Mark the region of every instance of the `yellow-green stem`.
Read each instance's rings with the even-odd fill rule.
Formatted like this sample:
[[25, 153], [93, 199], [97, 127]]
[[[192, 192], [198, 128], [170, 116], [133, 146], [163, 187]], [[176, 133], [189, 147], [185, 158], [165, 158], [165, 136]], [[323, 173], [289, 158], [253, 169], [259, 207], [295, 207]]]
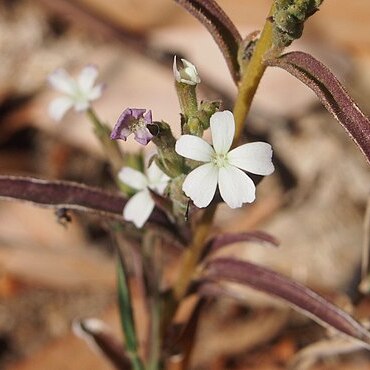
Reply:
[[[267, 19], [259, 39], [256, 44], [254, 52], [243, 74], [239, 85], [239, 89], [234, 108], [234, 112], [235, 124], [236, 126], [234, 140], [233, 144], [236, 145], [242, 133], [245, 120], [249, 112], [252, 101], [258, 86], [266, 67], [264, 61], [265, 54], [272, 48], [272, 25], [271, 20]], [[271, 15], [273, 11], [273, 5], [269, 14]]]
[[212, 205], [206, 208], [198, 225], [195, 230], [193, 239], [192, 243], [189, 247], [184, 254], [181, 268], [178, 279], [174, 287], [174, 297], [177, 302], [181, 300], [184, 296], [190, 284], [196, 267], [202, 252], [212, 224], [217, 205]]

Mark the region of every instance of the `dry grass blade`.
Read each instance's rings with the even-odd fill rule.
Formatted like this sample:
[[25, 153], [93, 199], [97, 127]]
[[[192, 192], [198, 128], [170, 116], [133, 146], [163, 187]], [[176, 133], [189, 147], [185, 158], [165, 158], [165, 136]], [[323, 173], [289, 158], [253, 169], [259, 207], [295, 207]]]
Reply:
[[239, 66], [237, 58], [240, 42], [241, 44], [242, 39], [238, 31], [235, 26], [219, 5], [213, 0], [174, 0], [200, 21], [207, 29], [210, 32], [223, 54], [233, 79], [236, 84], [238, 83], [240, 77], [239, 72]]
[[290, 73], [314, 91], [325, 107], [344, 128], [359, 147], [370, 164], [370, 121], [362, 112], [338, 80], [328, 68], [309, 54], [301, 52], [292, 52], [275, 59], [267, 60], [266, 65], [280, 67]]
[[249, 286], [284, 300], [294, 308], [299, 310], [321, 324], [329, 326], [346, 335], [361, 341], [365, 347], [370, 348], [370, 334], [365, 328], [348, 314], [331, 303], [313, 291], [306, 287], [262, 266], [258, 266], [249, 262], [236, 260], [229, 258], [218, 258], [208, 263], [204, 272], [204, 279], [219, 282], [225, 281], [234, 282]]
[[[66, 181], [51, 181], [29, 177], [7, 176], [3, 174], [0, 178], [0, 199], [17, 200], [28, 202], [40, 206], [59, 209], [63, 208], [98, 214], [106, 217], [113, 218], [123, 221], [122, 210], [126, 203], [125, 198], [120, 195], [107, 192], [101, 189]], [[154, 210], [149, 219], [150, 222], [166, 227], [171, 226], [166, 216], [160, 210]]]

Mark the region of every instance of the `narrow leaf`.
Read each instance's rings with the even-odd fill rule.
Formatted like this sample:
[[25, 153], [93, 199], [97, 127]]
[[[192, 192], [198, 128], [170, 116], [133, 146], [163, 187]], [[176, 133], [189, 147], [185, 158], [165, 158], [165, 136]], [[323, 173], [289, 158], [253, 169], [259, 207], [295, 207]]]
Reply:
[[90, 347], [94, 350], [98, 348], [117, 370], [127, 370], [132, 369], [128, 358], [123, 351], [123, 344], [118, 339], [114, 337], [106, 324], [100, 320], [93, 318], [74, 321], [72, 327], [75, 334], [85, 340]]
[[144, 367], [138, 353], [138, 343], [133, 312], [132, 301], [132, 297], [129, 284], [129, 280], [127, 274], [127, 270], [125, 267], [125, 261], [117, 248], [117, 276], [118, 298], [119, 309], [122, 329], [124, 334], [127, 352], [134, 370], [143, 370]]
[[370, 349], [370, 335], [368, 331], [348, 314], [337, 307], [310, 289], [280, 274], [261, 266], [245, 261], [241, 261], [229, 258], [219, 258], [211, 261], [206, 265], [204, 273], [205, 281], [218, 282], [226, 281], [238, 283], [249, 286], [284, 300], [295, 308], [322, 324], [330, 326], [342, 333], [359, 340]]
[[338, 80], [328, 68], [309, 54], [301, 52], [290, 52], [276, 59], [267, 60], [266, 65], [280, 67], [290, 73], [314, 91], [324, 106], [344, 128], [359, 147], [370, 164], [370, 121], [362, 112]]
[[[95, 213], [106, 217], [113, 218], [123, 221], [122, 211], [126, 203], [125, 198], [120, 195], [107, 192], [101, 189], [67, 181], [51, 181], [29, 177], [8, 176], [2, 175], [0, 178], [0, 199], [25, 201], [40, 206], [59, 209], [63, 208], [86, 212]], [[148, 221], [170, 228], [170, 224], [166, 216], [159, 210], [155, 209]]]
[[183, 7], [203, 24], [211, 34], [223, 54], [233, 79], [236, 84], [238, 83], [240, 77], [239, 73], [238, 54], [239, 46], [242, 40], [241, 36], [233, 23], [218, 4], [213, 0], [174, 0]]
[[207, 243], [207, 245], [204, 250], [203, 258], [223, 248], [239, 242], [254, 242], [258, 243], [272, 246], [276, 247], [280, 244], [277, 239], [269, 234], [262, 231], [249, 231], [251, 232], [234, 233], [230, 233], [222, 234], [218, 235]]

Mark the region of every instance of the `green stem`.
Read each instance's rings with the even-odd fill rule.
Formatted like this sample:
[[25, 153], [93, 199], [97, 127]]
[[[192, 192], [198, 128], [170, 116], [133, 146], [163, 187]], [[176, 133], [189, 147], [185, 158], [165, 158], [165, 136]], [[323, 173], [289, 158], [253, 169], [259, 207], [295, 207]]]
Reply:
[[132, 296], [127, 275], [127, 268], [125, 268], [125, 262], [121, 255], [118, 253], [117, 269], [119, 306], [122, 330], [125, 336], [126, 348], [126, 352], [130, 360], [133, 370], [143, 370], [145, 369], [138, 353], [138, 347], [132, 304], [131, 300]]
[[107, 125], [103, 124], [99, 118], [94, 110], [90, 107], [86, 112], [87, 116], [93, 125], [95, 134], [99, 140], [102, 146], [106, 156], [112, 167], [115, 176], [122, 167], [123, 163], [122, 157], [122, 153], [117, 142], [110, 139], [110, 135], [111, 129]]
[[191, 85], [176, 81], [175, 84], [181, 110], [187, 121], [191, 117], [196, 115], [198, 110], [198, 105], [196, 93], [196, 85]]
[[[234, 107], [234, 114], [236, 129], [235, 127], [234, 146], [236, 145], [242, 133], [245, 120], [249, 112], [252, 101], [260, 81], [266, 68], [264, 61], [265, 54], [272, 48], [272, 31], [273, 29], [271, 21], [267, 18], [266, 22], [263, 29], [260, 37], [256, 44], [254, 52], [243, 74], [240, 82], [238, 95]], [[270, 11], [270, 15], [273, 13], [274, 5], [273, 5]]]

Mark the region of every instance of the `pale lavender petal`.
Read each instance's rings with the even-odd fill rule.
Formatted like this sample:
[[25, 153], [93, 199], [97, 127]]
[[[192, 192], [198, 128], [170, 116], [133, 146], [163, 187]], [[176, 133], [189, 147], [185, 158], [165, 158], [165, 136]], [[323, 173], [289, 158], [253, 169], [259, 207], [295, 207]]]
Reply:
[[49, 116], [53, 119], [57, 121], [60, 121], [68, 110], [73, 106], [73, 101], [68, 97], [63, 96], [65, 97], [60, 97], [53, 100], [49, 105], [48, 110]]
[[194, 135], [182, 135], [177, 141], [175, 147], [175, 151], [180, 155], [186, 158], [204, 162], [209, 162], [214, 154], [215, 154], [213, 149], [206, 141], [201, 138]]
[[119, 171], [118, 176], [119, 180], [123, 183], [137, 190], [141, 190], [145, 189], [148, 185], [148, 181], [145, 175], [141, 172], [130, 167], [124, 167]]
[[126, 221], [132, 221], [137, 228], [141, 228], [145, 223], [154, 209], [154, 202], [148, 190], [146, 189], [137, 193], [132, 197], [128, 201], [123, 211], [123, 216]]
[[115, 126], [114, 127], [110, 136], [114, 140], [119, 139], [126, 140], [131, 133], [135, 133], [135, 140], [139, 142], [140, 144], [145, 145], [153, 138], [153, 136], [148, 129], [147, 125], [152, 123], [151, 111], [149, 111], [144, 115], [146, 111], [145, 109], [134, 109], [127, 108], [120, 116]]
[[270, 144], [263, 142], [255, 142], [242, 145], [232, 150], [228, 154], [228, 162], [232, 165], [249, 172], [260, 175], [270, 175], [274, 170], [274, 166], [272, 162], [272, 148]]
[[235, 123], [234, 118], [232, 112], [228, 111], [224, 111], [220, 112], [217, 112], [212, 115], [210, 119], [210, 125], [212, 136], [212, 141], [215, 152], [219, 154], [226, 154], [229, 150], [231, 146], [234, 137], [235, 129]]
[[218, 169], [214, 165], [210, 163], [206, 163], [198, 167], [188, 174], [183, 184], [182, 188], [184, 192], [187, 196], [191, 198], [194, 203], [198, 208], [202, 208], [207, 207], [212, 200], [216, 191], [218, 175]]
[[58, 68], [48, 76], [48, 81], [51, 86], [55, 89], [65, 94], [70, 95], [74, 95], [77, 89], [76, 83], [66, 71], [65, 69], [59, 68]]
[[96, 66], [92, 65], [87, 65], [89, 66], [84, 67], [81, 72], [77, 78], [77, 82], [80, 90], [85, 93], [89, 93], [91, 89], [92, 89], [98, 75], [98, 69]]
[[226, 166], [219, 169], [218, 177], [218, 181], [220, 193], [222, 198], [225, 202], [230, 208], [236, 208], [241, 207], [243, 203], [252, 203], [255, 199], [255, 186], [253, 182], [244, 172], [233, 166]]
[[146, 112], [146, 109], [135, 108], [131, 108], [130, 110], [129, 108], [130, 114], [130, 115], [136, 119], [142, 118], [143, 117], [145, 112]]
[[142, 145], [146, 145], [150, 142], [153, 137], [153, 135], [152, 135], [147, 127], [140, 127], [135, 130], [134, 129], [135, 140], [141, 144]]

